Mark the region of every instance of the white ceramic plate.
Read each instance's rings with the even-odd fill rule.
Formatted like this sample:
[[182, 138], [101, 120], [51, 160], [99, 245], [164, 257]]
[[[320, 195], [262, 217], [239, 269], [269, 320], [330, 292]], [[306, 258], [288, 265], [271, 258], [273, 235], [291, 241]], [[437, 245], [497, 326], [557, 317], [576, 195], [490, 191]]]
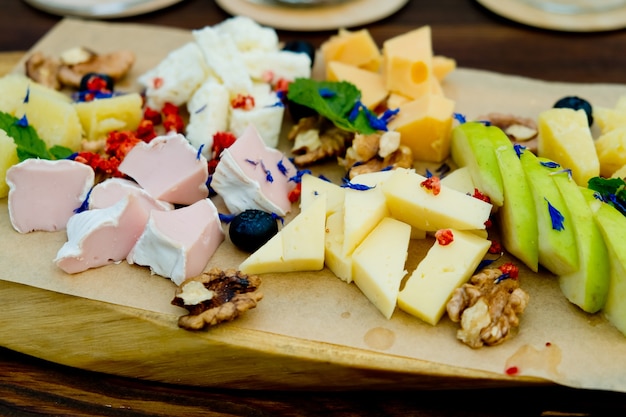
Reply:
[[25, 2], [34, 7], [49, 13], [64, 16], [70, 16], [90, 18], [117, 18], [138, 15], [158, 10], [180, 2], [183, 0], [79, 0], [24, 0]]
[[335, 4], [326, 4], [315, 6], [290, 6], [271, 0], [215, 0], [220, 7], [232, 15], [241, 15], [250, 17], [260, 23], [277, 29], [301, 31], [307, 31], [330, 30], [357, 26], [371, 23], [389, 16], [401, 9], [409, 0], [349, 0]]
[[605, 12], [577, 14], [569, 14], [548, 12], [534, 7], [519, 0], [477, 0], [477, 2], [493, 12], [511, 20], [540, 28], [564, 31], [577, 32], [594, 32], [620, 29], [626, 27], [626, 7], [622, 7], [617, 9]]

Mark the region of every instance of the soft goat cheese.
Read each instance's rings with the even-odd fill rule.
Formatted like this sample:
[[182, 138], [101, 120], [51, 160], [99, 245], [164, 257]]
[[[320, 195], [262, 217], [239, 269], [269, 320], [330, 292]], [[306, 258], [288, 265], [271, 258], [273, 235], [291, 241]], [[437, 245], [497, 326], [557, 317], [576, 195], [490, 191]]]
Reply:
[[265, 145], [254, 125], [249, 125], [241, 136], [228, 148], [223, 151], [211, 182], [212, 187], [223, 199], [229, 211], [234, 214], [253, 208], [273, 213], [283, 216], [291, 210], [291, 203], [288, 197], [289, 192], [297, 185], [290, 179], [297, 174], [297, 170], [291, 161], [281, 152]]
[[179, 286], [187, 278], [199, 275], [203, 271], [212, 255], [223, 241], [225, 237], [219, 217], [217, 209], [209, 198], [199, 201], [189, 206], [171, 211], [152, 211], [145, 229], [128, 255], [126, 260], [131, 264], [148, 265], [153, 273], [169, 278]]
[[144, 189], [134, 182], [124, 178], [109, 178], [94, 186], [89, 194], [88, 203], [89, 209], [100, 208], [105, 208], [115, 204], [130, 194], [136, 196], [148, 212], [153, 209], [160, 210], [170, 210], [174, 209], [174, 205], [166, 202], [157, 200], [153, 197]]
[[208, 177], [207, 159], [202, 155], [179, 133], [154, 138], [150, 143], [140, 142], [132, 148], [119, 166], [119, 170], [132, 178], [142, 187], [156, 199], [176, 204], [191, 204], [208, 197], [208, 188], [206, 184]]
[[129, 195], [114, 205], [106, 208], [87, 210], [72, 216], [67, 223], [67, 241], [57, 253], [54, 263], [64, 271], [71, 274], [81, 272], [91, 268], [98, 267], [121, 261], [127, 256], [146, 226], [149, 214], [138, 198], [133, 195]]
[[94, 172], [92, 168], [84, 164], [70, 160], [46, 160], [34, 159], [28, 159], [13, 166], [7, 171], [6, 180], [9, 187], [8, 202], [8, 209], [11, 223], [15, 230], [21, 233], [28, 233], [34, 231], [55, 231], [65, 229], [68, 221], [82, 204], [94, 183]]

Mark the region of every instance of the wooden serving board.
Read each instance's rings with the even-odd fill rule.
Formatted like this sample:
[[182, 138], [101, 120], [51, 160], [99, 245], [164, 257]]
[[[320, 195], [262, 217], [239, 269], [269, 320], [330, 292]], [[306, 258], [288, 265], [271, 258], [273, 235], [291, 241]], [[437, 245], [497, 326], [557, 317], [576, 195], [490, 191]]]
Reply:
[[[510, 378], [500, 374], [466, 369], [357, 349], [238, 328], [219, 327], [207, 332], [187, 332], [177, 327], [177, 317], [63, 294], [12, 282], [0, 281], [0, 299], [6, 304], [0, 319], [1, 343], [4, 347], [57, 363], [88, 370], [169, 383], [243, 389], [429, 389], [495, 387], [546, 384], [551, 383], [537, 378], [523, 377]], [[18, 52], [0, 52], [0, 77], [13, 70], [25, 54]]]
[[[177, 328], [176, 321], [181, 312], [168, 304], [173, 294], [171, 282], [124, 263], [87, 271], [75, 277], [62, 274], [50, 264], [63, 233], [22, 236], [10, 228], [5, 199], [0, 201], [0, 298], [4, 310], [0, 318], [0, 344], [5, 347], [58, 363], [91, 370], [170, 383], [252, 389], [438, 389], [557, 383], [574, 387], [626, 391], [626, 339], [598, 315], [586, 315], [564, 300], [554, 276], [524, 270], [519, 278], [531, 294], [531, 303], [522, 318], [522, 329], [516, 337], [497, 347], [473, 350], [454, 339], [455, 325], [447, 319], [432, 327], [400, 311], [387, 321], [353, 285], [346, 285], [328, 271], [267, 275], [261, 288], [265, 295], [258, 307], [237, 320], [206, 331], [190, 332]], [[461, 68], [449, 77], [444, 86], [446, 93], [471, 120], [494, 109], [532, 118], [564, 94], [578, 94], [606, 106], [612, 105], [620, 94], [626, 94], [626, 86], [550, 83]], [[74, 46], [75, 33], [81, 33], [82, 42], [106, 49], [119, 45], [151, 52], [146, 60], [142, 55], [134, 75], [162, 58], [166, 53], [189, 38], [189, 33], [165, 28], [65, 20], [36, 46], [50, 53]], [[244, 258], [226, 241], [212, 261], [231, 267]], [[145, 305], [134, 305], [134, 293], [147, 290], [159, 300]], [[89, 284], [120, 286], [113, 298], [99, 297], [98, 288]], [[509, 376], [504, 372], [512, 364], [523, 370], [519, 376]], [[66, 291], [50, 291], [50, 284], [63, 284]], [[20, 279], [28, 275], [33, 285], [27, 285]], [[130, 284], [149, 284], [139, 291]], [[79, 297], [78, 286], [88, 290]], [[157, 294], [156, 286], [166, 291]], [[160, 40], [166, 31], [165, 44]]]

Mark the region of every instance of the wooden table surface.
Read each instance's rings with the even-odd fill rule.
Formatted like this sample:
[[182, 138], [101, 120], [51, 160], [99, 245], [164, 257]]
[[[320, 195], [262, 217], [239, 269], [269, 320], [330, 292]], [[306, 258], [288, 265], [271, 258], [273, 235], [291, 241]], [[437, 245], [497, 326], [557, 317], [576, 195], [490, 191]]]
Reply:
[[[19, 353], [0, 348], [0, 416], [56, 415], [91, 416], [201, 415], [266, 416], [326, 415], [395, 416], [415, 415], [426, 416], [498, 416], [502, 415], [553, 416], [623, 415], [626, 410], [626, 395], [612, 392], [584, 391], [555, 386], [510, 389], [425, 391], [415, 392], [398, 391], [388, 392], [290, 392], [221, 390], [167, 385], [78, 370], [45, 362]], [[626, 83], [626, 30], [598, 33], [567, 33], [532, 28], [500, 18], [472, 0], [444, 0], [430, 1], [412, 0], [395, 15], [367, 26], [377, 42], [425, 24], [432, 25], [434, 52], [455, 58], [460, 66], [560, 81]], [[62, 18], [33, 9], [21, 0], [3, 0], [0, 15], [0, 54], [9, 60], [16, 59]], [[185, 0], [164, 10], [118, 21], [155, 24], [193, 29], [219, 22], [229, 16], [211, 0]], [[335, 31], [310, 33], [278, 31], [281, 40], [306, 39], [318, 46]], [[5, 303], [21, 300], [1, 300]]]

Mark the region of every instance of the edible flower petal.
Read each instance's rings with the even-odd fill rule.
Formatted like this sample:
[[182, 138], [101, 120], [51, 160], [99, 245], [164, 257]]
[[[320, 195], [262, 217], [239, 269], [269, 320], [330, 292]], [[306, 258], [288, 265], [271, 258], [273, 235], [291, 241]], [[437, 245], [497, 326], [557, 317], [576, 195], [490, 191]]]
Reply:
[[561, 212], [556, 208], [545, 198], [544, 198], [547, 203], [553, 229], [559, 231], [564, 230], [564, 221], [565, 219]]

